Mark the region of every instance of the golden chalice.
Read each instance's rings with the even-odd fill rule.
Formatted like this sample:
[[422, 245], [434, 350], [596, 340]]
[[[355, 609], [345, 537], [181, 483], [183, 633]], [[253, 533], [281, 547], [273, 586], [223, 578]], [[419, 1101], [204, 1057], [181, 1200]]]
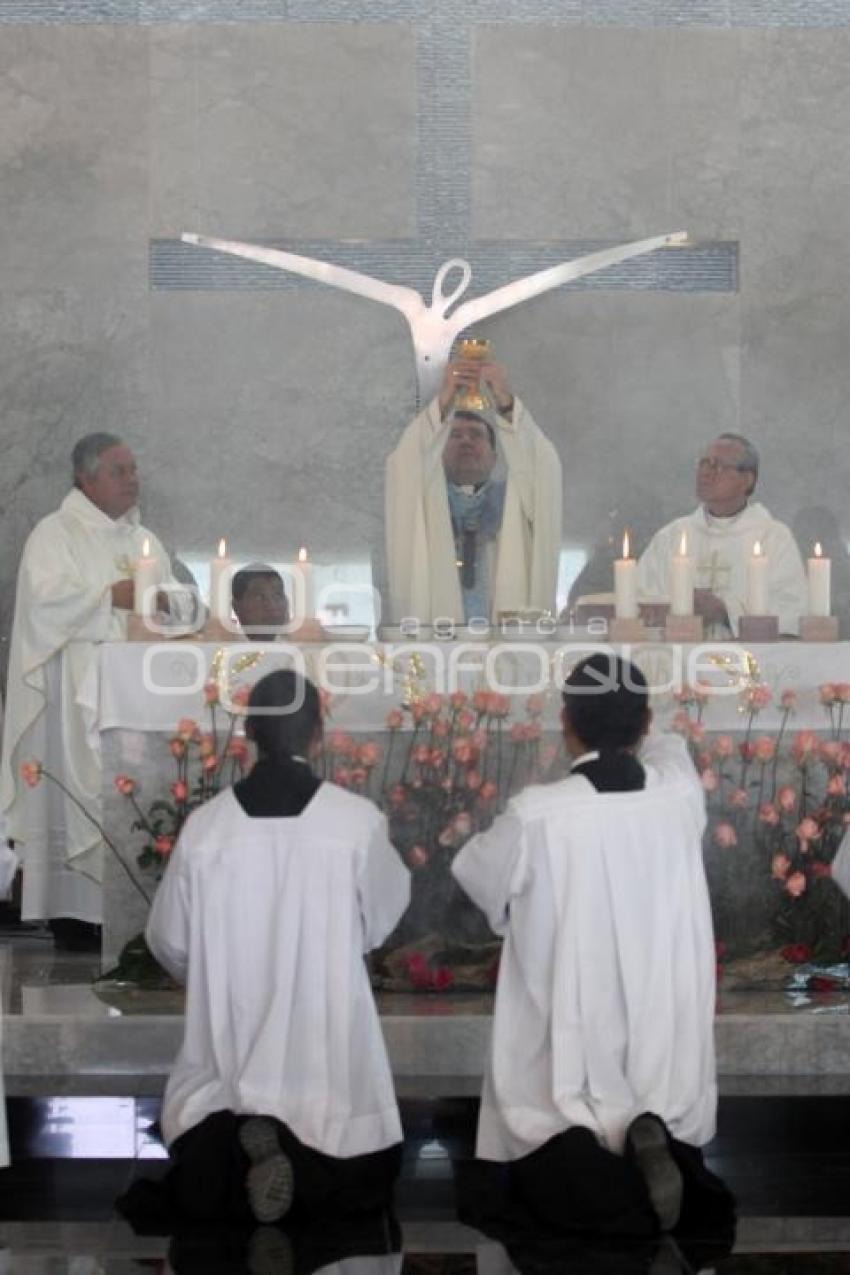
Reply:
[[485, 361], [490, 357], [490, 343], [488, 339], [473, 337], [463, 337], [458, 340], [456, 350], [457, 357], [464, 360]]

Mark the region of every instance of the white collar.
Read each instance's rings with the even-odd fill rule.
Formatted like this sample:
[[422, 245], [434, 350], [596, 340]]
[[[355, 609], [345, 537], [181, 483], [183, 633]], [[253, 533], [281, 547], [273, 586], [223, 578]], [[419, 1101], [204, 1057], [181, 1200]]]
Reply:
[[78, 488], [73, 488], [62, 501], [60, 511], [69, 514], [83, 523], [105, 529], [120, 531], [132, 530], [138, 527], [140, 522], [140, 515], [138, 507], [134, 506], [117, 519], [113, 519], [101, 510]]
[[583, 754], [571, 762], [570, 767], [571, 772], [578, 767], [592, 761], [600, 759], [600, 752], [597, 750], [591, 750]]

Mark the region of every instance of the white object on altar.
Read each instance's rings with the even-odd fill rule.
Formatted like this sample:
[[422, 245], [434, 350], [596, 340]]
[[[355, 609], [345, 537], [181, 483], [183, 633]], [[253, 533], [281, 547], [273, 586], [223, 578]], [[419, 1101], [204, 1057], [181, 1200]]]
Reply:
[[[452, 418], [443, 421], [436, 398], [408, 425], [386, 463], [385, 521], [391, 621], [413, 616], [426, 623], [444, 617], [463, 623], [464, 609], [442, 457]], [[562, 478], [559, 455], [519, 399], [515, 398], [511, 420], [493, 414], [493, 422], [506, 463], [507, 481], [501, 528], [498, 538], [491, 601], [491, 619], [502, 612], [526, 609], [553, 611], [561, 541]]]
[[628, 1123], [647, 1110], [660, 1116], [678, 1140], [702, 1146], [714, 1135], [717, 1098], [713, 1028], [716, 993], [715, 956], [710, 905], [702, 857], [702, 836], [706, 821], [704, 794], [682, 739], [672, 736], [650, 737], [641, 751], [647, 787], [635, 792], [600, 793], [580, 774], [556, 784], [532, 787], [509, 802], [507, 812], [460, 850], [451, 867], [456, 879], [486, 914], [493, 931], [505, 935], [495, 1006], [492, 1044], [484, 1081], [476, 1154], [486, 1160], [517, 1160], [575, 1124], [590, 1129], [610, 1151], [621, 1153]]
[[363, 955], [386, 940], [409, 901], [409, 872], [388, 839], [386, 819], [371, 802], [326, 781], [297, 818], [250, 818], [229, 789], [189, 816], [153, 902], [146, 933], [149, 946], [162, 965], [188, 988], [184, 1040], [166, 1088], [161, 1119], [167, 1144], [214, 1112], [260, 1113], [278, 1118], [306, 1145], [338, 1158], [370, 1153], [401, 1141], [402, 1134], [387, 1056]]
[[[20, 563], [8, 674], [6, 715], [0, 771], [0, 805], [7, 818], [6, 834], [22, 847], [24, 864], [22, 918], [39, 919], [61, 916], [97, 923], [101, 918], [102, 841], [96, 828], [75, 805], [73, 797], [97, 818], [101, 807], [101, 770], [98, 750], [89, 739], [78, 697], [98, 641], [126, 636], [126, 613], [112, 608], [111, 585], [128, 577], [147, 537], [153, 554], [162, 564], [162, 579], [172, 584], [166, 552], [150, 531], [141, 526], [136, 508], [114, 521], [76, 488], [65, 497], [58, 511], [39, 521], [27, 540]], [[70, 790], [68, 799], [47, 781], [30, 790], [18, 773], [21, 762], [37, 759]]]
[[778, 616], [780, 633], [793, 635], [799, 631], [799, 618], [807, 612], [807, 585], [801, 555], [793, 536], [787, 526], [773, 518], [762, 503], [753, 502], [738, 514], [728, 518], [713, 518], [702, 505], [692, 513], [674, 520], [656, 532], [638, 563], [640, 598], [668, 597], [670, 567], [685, 532], [690, 553], [695, 559], [695, 588], [711, 590], [725, 604], [733, 632], [737, 632], [740, 616], [748, 614], [748, 573], [755, 543], [759, 541], [768, 564], [767, 613]]

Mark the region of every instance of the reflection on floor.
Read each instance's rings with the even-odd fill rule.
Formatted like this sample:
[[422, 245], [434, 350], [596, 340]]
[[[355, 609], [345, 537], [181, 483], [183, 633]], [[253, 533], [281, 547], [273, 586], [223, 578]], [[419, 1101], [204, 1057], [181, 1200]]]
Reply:
[[[640, 1270], [659, 1275], [702, 1269], [692, 1253], [684, 1266], [675, 1250], [548, 1254], [547, 1261], [504, 1248], [456, 1220], [454, 1164], [472, 1157], [477, 1103], [469, 1098], [404, 1098], [401, 1104], [406, 1136], [404, 1168], [396, 1199], [404, 1256], [396, 1254], [392, 1228], [382, 1227], [367, 1259], [335, 1266], [327, 1235], [294, 1246], [272, 1227], [250, 1237], [196, 1237], [175, 1247], [163, 1236], [138, 1236], [113, 1212], [113, 1201], [136, 1178], [164, 1173], [164, 1152], [157, 1130], [159, 1098], [128, 1096], [9, 1098], [8, 1105], [13, 1167], [0, 1173], [0, 1275], [127, 1275], [131, 1272], [278, 1272], [322, 1270], [347, 1275], [474, 1275], [503, 1275], [515, 1270], [591, 1273]], [[740, 1219], [735, 1253], [708, 1263], [715, 1275], [824, 1275], [850, 1271], [850, 1131], [846, 1117], [846, 1079], [837, 1074], [826, 1088], [822, 1079], [808, 1096], [762, 1096], [726, 1096], [721, 1102], [718, 1136], [710, 1149], [710, 1165], [730, 1186], [739, 1200]], [[0, 991], [6, 1016], [85, 1020], [86, 1025], [121, 1012], [93, 997], [88, 986], [99, 967], [96, 956], [55, 953], [48, 934], [31, 933], [8, 944], [0, 930]], [[797, 1007], [774, 991], [769, 1012], [846, 1016], [850, 1004], [846, 996]]]

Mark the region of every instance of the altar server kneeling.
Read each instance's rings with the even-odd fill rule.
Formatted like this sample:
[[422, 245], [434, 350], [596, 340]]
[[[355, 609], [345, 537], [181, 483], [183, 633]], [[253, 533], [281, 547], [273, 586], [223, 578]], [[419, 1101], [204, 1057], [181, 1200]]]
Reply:
[[564, 688], [563, 726], [572, 772], [563, 782], [529, 788], [513, 800], [489, 830], [472, 839], [454, 860], [453, 873], [504, 940], [477, 1138], [477, 1157], [509, 1166], [507, 1189], [520, 1215], [559, 1230], [647, 1236], [721, 1212], [731, 1220], [731, 1196], [704, 1167], [699, 1148], [714, 1135], [717, 1098], [714, 1045], [715, 951], [701, 843], [706, 820], [702, 789], [680, 737], [646, 737], [651, 718], [646, 682], [638, 669], [609, 654], [596, 654], [575, 667]]
[[400, 1163], [402, 1133], [390, 1070], [363, 956], [393, 930], [409, 901], [409, 875], [387, 837], [386, 819], [369, 801], [315, 777], [309, 763], [321, 744], [320, 700], [314, 685], [289, 670], [278, 670], [256, 683], [250, 698], [246, 728], [259, 753], [250, 775], [190, 815], [156, 895], [147, 929], [148, 944], [160, 963], [187, 988], [184, 1041], [166, 1087], [161, 1126], [175, 1164], [167, 1183], [178, 1214], [195, 1220], [215, 1219], [277, 1221], [295, 1204], [308, 1213], [344, 1215], [386, 1207]]

